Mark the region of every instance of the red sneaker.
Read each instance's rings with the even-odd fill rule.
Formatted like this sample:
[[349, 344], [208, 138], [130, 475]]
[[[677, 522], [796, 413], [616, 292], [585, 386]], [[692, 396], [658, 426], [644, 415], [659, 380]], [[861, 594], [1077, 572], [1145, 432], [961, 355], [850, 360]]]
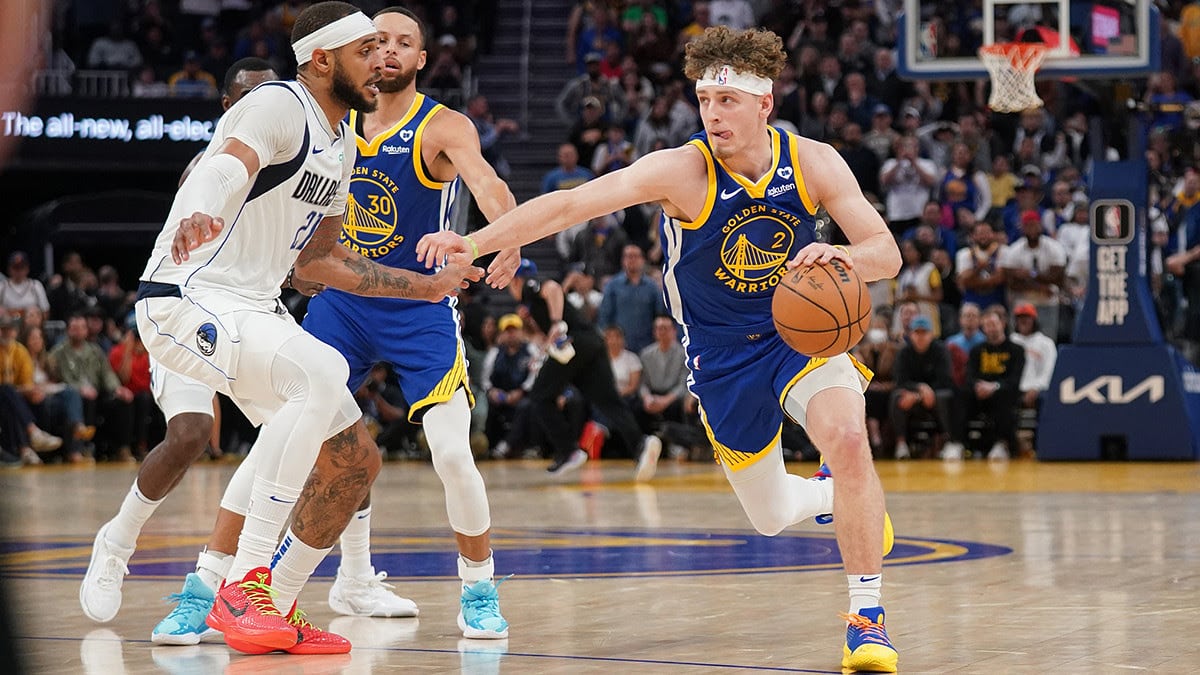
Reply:
[[208, 625], [224, 634], [227, 644], [234, 649], [248, 653], [260, 653], [294, 647], [299, 637], [297, 629], [280, 614], [273, 601], [274, 591], [271, 587], [271, 571], [264, 566], [249, 571], [243, 581], [236, 584], [225, 584], [217, 594], [213, 608], [205, 620]]
[[[345, 654], [351, 650], [351, 643], [340, 635], [319, 629], [305, 618], [305, 614], [294, 603], [287, 619], [297, 639], [294, 645], [283, 649], [286, 653], [298, 655], [331, 654]], [[226, 636], [226, 644], [237, 651], [249, 654], [264, 654], [275, 650]]]

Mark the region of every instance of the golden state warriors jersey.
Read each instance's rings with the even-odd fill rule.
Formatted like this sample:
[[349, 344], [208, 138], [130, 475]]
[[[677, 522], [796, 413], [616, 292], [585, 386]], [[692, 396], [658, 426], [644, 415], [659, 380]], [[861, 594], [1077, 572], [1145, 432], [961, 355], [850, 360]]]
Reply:
[[786, 272], [786, 262], [815, 239], [815, 205], [808, 194], [798, 161], [797, 137], [769, 126], [773, 160], [771, 169], [756, 182], [734, 172], [714, 155], [703, 130], [688, 141], [701, 151], [707, 163], [707, 194], [702, 212], [692, 223], [663, 215], [660, 234], [665, 259], [664, 295], [672, 316], [690, 338], [755, 335], [774, 332], [771, 308], [773, 291]]
[[410, 108], [401, 120], [372, 139], [363, 138], [362, 116], [352, 111], [349, 117], [350, 128], [354, 130], [359, 155], [350, 184], [348, 201], [340, 244], [380, 264], [427, 274], [433, 273], [415, 259], [415, 245], [423, 235], [448, 228], [459, 181], [439, 182], [432, 178], [422, 160], [422, 135], [428, 123], [444, 106], [418, 92]]

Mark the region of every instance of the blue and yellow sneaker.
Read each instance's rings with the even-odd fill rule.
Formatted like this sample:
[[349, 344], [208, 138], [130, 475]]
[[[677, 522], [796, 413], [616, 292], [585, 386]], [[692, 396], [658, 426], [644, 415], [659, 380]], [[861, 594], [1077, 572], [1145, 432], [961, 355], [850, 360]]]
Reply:
[[456, 620], [465, 638], [480, 639], [502, 639], [508, 637], [508, 624], [499, 611], [497, 586], [501, 583], [486, 579], [469, 586], [463, 585], [461, 600], [461, 610]]
[[[894, 529], [889, 515], [885, 510], [884, 519], [883, 554], [886, 557], [892, 550], [894, 546]], [[826, 463], [822, 462], [817, 471], [811, 478], [811, 480], [826, 480], [833, 477]], [[814, 517], [815, 522], [820, 525], [827, 525], [833, 522], [833, 514], [820, 514]]]
[[176, 606], [153, 630], [151, 639], [153, 644], [178, 645], [195, 645], [205, 638], [220, 639], [221, 634], [207, 625], [205, 619], [213, 607], [215, 595], [196, 573], [188, 573], [181, 592], [167, 597], [168, 601], [175, 602]]
[[846, 641], [843, 651], [842, 667], [844, 671], [863, 672], [885, 672], [892, 673], [897, 672], [898, 654], [889, 639], [884, 624], [884, 609], [880, 607], [862, 608], [858, 613], [841, 615], [847, 620]]

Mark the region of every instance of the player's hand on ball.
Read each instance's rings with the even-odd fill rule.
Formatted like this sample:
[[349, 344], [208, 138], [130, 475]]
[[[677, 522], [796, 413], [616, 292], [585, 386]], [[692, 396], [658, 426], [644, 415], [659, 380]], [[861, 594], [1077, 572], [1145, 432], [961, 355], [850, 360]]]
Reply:
[[172, 258], [177, 265], [189, 259], [189, 252], [214, 239], [224, 229], [224, 222], [222, 218], [196, 212], [190, 216], [182, 219], [172, 244]]
[[486, 281], [492, 287], [498, 289], [505, 288], [513, 278], [520, 264], [521, 257], [519, 248], [504, 249], [498, 253], [488, 268], [488, 275]]
[[848, 270], [853, 268], [853, 260], [844, 248], [820, 242], [813, 242], [800, 250], [794, 258], [786, 264], [789, 269], [817, 264], [826, 264], [835, 259], [841, 260]]
[[431, 269], [448, 256], [455, 254], [464, 254], [471, 257], [472, 248], [462, 236], [449, 230], [425, 235], [418, 242], [416, 248], [416, 257], [418, 262], [424, 262], [427, 269]]
[[425, 298], [432, 302], [437, 302], [447, 296], [457, 296], [459, 291], [468, 287], [471, 282], [477, 281], [483, 277], [484, 270], [471, 264], [470, 254], [455, 254], [447, 258], [446, 263], [439, 272], [431, 277], [430, 297]]

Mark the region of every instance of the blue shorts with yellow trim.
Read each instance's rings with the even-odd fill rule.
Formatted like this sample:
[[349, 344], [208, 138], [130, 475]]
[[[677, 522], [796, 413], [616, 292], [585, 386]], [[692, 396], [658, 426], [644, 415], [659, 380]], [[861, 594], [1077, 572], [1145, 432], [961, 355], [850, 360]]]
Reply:
[[398, 378], [401, 389], [410, 406], [409, 419], [418, 422], [426, 408], [450, 399], [460, 385], [464, 388], [472, 406], [474, 401], [469, 385], [464, 352], [458, 332], [458, 315], [449, 305], [378, 298], [362, 298], [330, 289], [312, 298], [302, 325], [304, 329], [342, 354], [350, 366], [349, 388], [354, 391], [364, 383], [373, 365], [382, 362], [391, 364]]
[[[801, 378], [827, 362], [826, 358], [811, 358], [790, 348], [773, 332], [755, 338], [733, 338], [720, 344], [698, 344], [690, 340], [686, 349], [691, 377], [690, 391], [698, 398], [701, 418], [713, 446], [717, 460], [734, 470], [748, 466], [779, 442], [784, 418], [782, 402], [789, 389]], [[871, 378], [870, 370], [851, 360], [865, 382]]]

